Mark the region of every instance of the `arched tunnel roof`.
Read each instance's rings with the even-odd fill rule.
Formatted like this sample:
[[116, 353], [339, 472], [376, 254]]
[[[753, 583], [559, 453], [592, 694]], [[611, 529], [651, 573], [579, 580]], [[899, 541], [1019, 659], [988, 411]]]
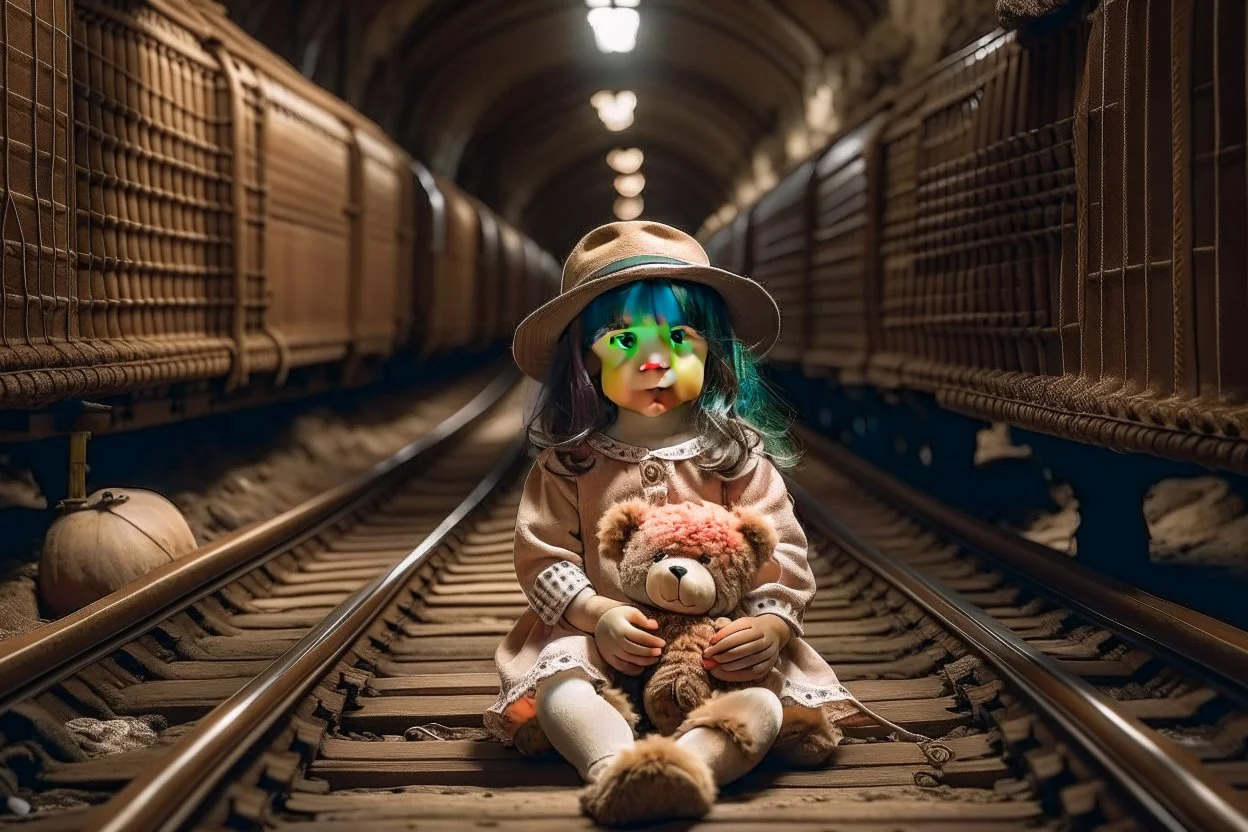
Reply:
[[[611, 219], [616, 193], [606, 155], [614, 147], [640, 147], [645, 155], [645, 215], [692, 229], [732, 197], [735, 180], [748, 167], [757, 143], [777, 130], [780, 113], [798, 110], [826, 57], [853, 46], [882, 12], [883, 0], [639, 0], [640, 25], [634, 50], [604, 55], [596, 48], [584, 0], [328, 0], [313, 5], [294, 0], [227, 0], [230, 16], [316, 81], [362, 110], [438, 173], [455, 179], [558, 254], [565, 251], [584, 230]], [[620, 132], [608, 131], [589, 102], [598, 90], [631, 90], [638, 96], [634, 123]]]

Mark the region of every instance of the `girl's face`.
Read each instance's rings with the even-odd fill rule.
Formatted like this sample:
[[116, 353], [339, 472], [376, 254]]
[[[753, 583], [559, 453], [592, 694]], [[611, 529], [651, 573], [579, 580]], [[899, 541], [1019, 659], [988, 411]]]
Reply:
[[593, 373], [594, 365], [600, 364], [602, 389], [605, 395], [618, 406], [648, 416], [658, 416], [696, 399], [702, 390], [708, 346], [706, 339], [690, 326], [669, 321], [665, 314], [648, 311], [635, 316], [626, 308], [622, 327], [607, 330], [593, 342], [588, 367]]

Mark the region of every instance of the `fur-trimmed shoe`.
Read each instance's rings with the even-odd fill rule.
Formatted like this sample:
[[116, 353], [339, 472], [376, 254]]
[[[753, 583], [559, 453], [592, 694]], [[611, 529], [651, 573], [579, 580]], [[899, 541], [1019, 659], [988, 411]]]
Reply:
[[840, 726], [829, 721], [823, 709], [794, 706], [784, 706], [782, 729], [774, 747], [775, 754], [789, 765], [802, 768], [818, 768], [826, 765], [832, 760], [843, 737]]
[[753, 756], [759, 752], [765, 742], [769, 743], [773, 740], [769, 734], [765, 737], [758, 735], [759, 727], [751, 716], [742, 713], [743, 705], [732, 692], [718, 691], [689, 714], [673, 735], [676, 739], [696, 728], [703, 727], [722, 731], [735, 746], [746, 756]]
[[717, 793], [713, 775], [707, 764], [666, 737], [652, 736], [638, 742], [631, 748], [618, 754], [581, 794], [581, 806], [586, 814], [601, 825], [615, 826], [652, 821], [702, 818], [714, 804]]

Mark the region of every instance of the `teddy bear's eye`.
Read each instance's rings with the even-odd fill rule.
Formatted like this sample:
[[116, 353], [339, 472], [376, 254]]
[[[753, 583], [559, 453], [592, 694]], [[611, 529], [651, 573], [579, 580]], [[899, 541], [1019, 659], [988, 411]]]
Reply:
[[653, 561], [657, 563], [667, 557], [667, 552], [660, 551], [653, 556]]
[[711, 556], [704, 554], [699, 558], [700, 562], [704, 565], [709, 565], [712, 561]]

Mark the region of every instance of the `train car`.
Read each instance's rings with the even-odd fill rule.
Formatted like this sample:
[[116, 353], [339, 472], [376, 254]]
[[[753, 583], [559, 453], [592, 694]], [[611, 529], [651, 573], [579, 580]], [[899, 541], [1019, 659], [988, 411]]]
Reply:
[[[767, 283], [783, 306], [786, 334], [774, 357], [784, 365], [798, 359], [806, 375], [930, 393], [948, 409], [1124, 450], [1137, 450], [1248, 471], [1248, 332], [1236, 323], [1248, 318], [1247, 248], [1237, 228], [1248, 200], [1242, 147], [1248, 131], [1242, 74], [1217, 69], [1245, 63], [1244, 9], [1209, 3], [1180, 16], [1167, 3], [1107, 0], [1084, 19], [1070, 19], [1026, 35], [998, 31], [981, 39], [884, 100], [835, 139], [821, 155], [789, 175], [748, 213], [706, 241], [714, 262]], [[1206, 49], [1213, 31], [1240, 32]], [[1148, 92], [1149, 85], [1175, 93], [1163, 97]]]
[[749, 242], [750, 218], [749, 212], [741, 212], [730, 222], [724, 225], [707, 240], [705, 247], [712, 264], [739, 274], [746, 274], [750, 272]]
[[406, 307], [412, 323], [406, 346], [415, 353], [423, 351], [427, 342], [436, 335], [429, 318], [437, 296], [437, 278], [447, 246], [449, 220], [447, 200], [432, 173], [420, 162], [411, 159], [409, 165], [414, 207], [413, 243], [411, 247], [413, 280], [408, 294], [409, 302]]
[[504, 226], [502, 236], [502, 249], [505, 274], [506, 300], [504, 319], [500, 322], [499, 335], [506, 340], [510, 339], [523, 311], [519, 300], [525, 287], [527, 267], [526, 251], [527, 241], [523, 235], [512, 226]]
[[351, 355], [354, 360], [378, 361], [388, 358], [401, 346], [410, 324], [409, 316], [401, 301], [407, 287], [416, 279], [411, 269], [410, 249], [414, 226], [410, 178], [404, 175], [407, 165], [406, 155], [380, 137], [357, 126], [354, 130], [355, 138], [352, 171], [353, 213], [352, 269], [349, 277], [352, 288], [351, 321]]
[[6, 7], [4, 88], [7, 132], [3, 150], [4, 245], [0, 286], [4, 299], [0, 311], [0, 407], [17, 406], [71, 393], [81, 388], [100, 354], [82, 343], [73, 228], [76, 194], [74, 175], [71, 58], [72, 8], [68, 1], [7, 3]]
[[1022, 45], [1011, 32], [987, 36], [945, 62], [897, 105], [882, 150], [887, 199], [897, 202], [887, 209], [887, 261], [881, 276], [882, 368], [898, 372], [907, 386], [946, 392], [950, 397], [989, 394], [1012, 395], [1017, 388], [1041, 378], [1059, 378], [1065, 371], [1061, 347], [1060, 282], [1073, 265], [1075, 186], [1073, 162], [1074, 67], [1070, 50], [1035, 44]]
[[1075, 143], [1087, 151], [1077, 157], [1077, 178], [1088, 189], [1078, 211], [1078, 284], [1072, 287], [1082, 313], [1080, 337], [1068, 350], [1081, 363], [1083, 384], [1067, 393], [1067, 407], [1096, 414], [1076, 426], [1080, 438], [1121, 447], [1141, 447], [1168, 455], [1198, 455], [1203, 460], [1248, 470], [1248, 318], [1248, 243], [1243, 229], [1248, 197], [1244, 144], [1248, 129], [1245, 107], [1245, 5], [1196, 3], [1189, 9], [1155, 1], [1133, 4], [1111, 0], [1092, 13], [1084, 77], [1087, 88], [1087, 118], [1075, 121]]
[[869, 358], [878, 344], [879, 288], [879, 247], [881, 190], [878, 137], [887, 115], [882, 111], [836, 138], [814, 164], [809, 186], [810, 241], [802, 312], [805, 338], [801, 359], [803, 371], [810, 376], [832, 375], [845, 384], [862, 381]]
[[529, 298], [529, 309], [535, 308], [559, 293], [562, 285], [562, 263], [547, 252], [540, 252], [542, 264], [539, 270], [539, 277], [532, 282], [532, 288]]
[[[180, 400], [162, 418], [210, 409], [243, 391], [261, 397], [306, 370], [337, 385], [376, 376], [372, 371], [401, 351], [420, 357], [462, 348], [475, 350], [506, 339], [527, 305], [527, 240], [485, 207], [417, 163], [361, 114], [309, 81], [207, 4], [82, 0], [76, 4], [18, 2], [9, 4], [6, 105], [12, 115], [6, 143], [4, 293], [9, 300], [0, 314], [0, 408], [38, 408], [69, 397]], [[130, 404], [125, 420], [162, 421], [154, 408], [141, 420]]]
[[506, 299], [504, 295], [507, 279], [507, 267], [504, 249], [504, 230], [500, 219], [486, 206], [476, 198], [468, 197], [478, 215], [479, 243], [477, 254], [477, 329], [473, 336], [474, 342], [484, 345], [500, 337], [503, 329], [503, 317], [506, 313]]
[[751, 212], [748, 229], [749, 249], [751, 253], [750, 276], [768, 288], [783, 313], [781, 336], [770, 355], [770, 360], [780, 366], [796, 366], [808, 344], [808, 259], [811, 248], [810, 184], [815, 165], [809, 160], [787, 175], [775, 188], [760, 199]]
[[[79, 347], [99, 357], [71, 389], [51, 390], [28, 404], [42, 404], [65, 395], [103, 395], [198, 379], [229, 377], [237, 385], [245, 378], [248, 366], [277, 354], [249, 355], [245, 346], [257, 330], [261, 316], [248, 316], [252, 302], [263, 303], [262, 285], [238, 268], [255, 237], [237, 238], [246, 198], [256, 193], [255, 181], [240, 183], [232, 158], [233, 142], [246, 131], [240, 119], [234, 131], [219, 131], [218, 124], [230, 122], [234, 96], [218, 94], [224, 73], [219, 53], [209, 50], [198, 33], [150, 7], [86, 0], [74, 4], [73, 64], [77, 219], [75, 231], [78, 294], [74, 301]], [[122, 73], [114, 68], [127, 65], [151, 67], [148, 72]]]
[[424, 358], [455, 348], [472, 345], [483, 327], [478, 314], [480, 276], [476, 265], [480, 248], [480, 218], [468, 196], [452, 183], [440, 177], [434, 177], [437, 187], [446, 203], [446, 235], [429, 284], [429, 305], [416, 311], [425, 324], [419, 357]]

